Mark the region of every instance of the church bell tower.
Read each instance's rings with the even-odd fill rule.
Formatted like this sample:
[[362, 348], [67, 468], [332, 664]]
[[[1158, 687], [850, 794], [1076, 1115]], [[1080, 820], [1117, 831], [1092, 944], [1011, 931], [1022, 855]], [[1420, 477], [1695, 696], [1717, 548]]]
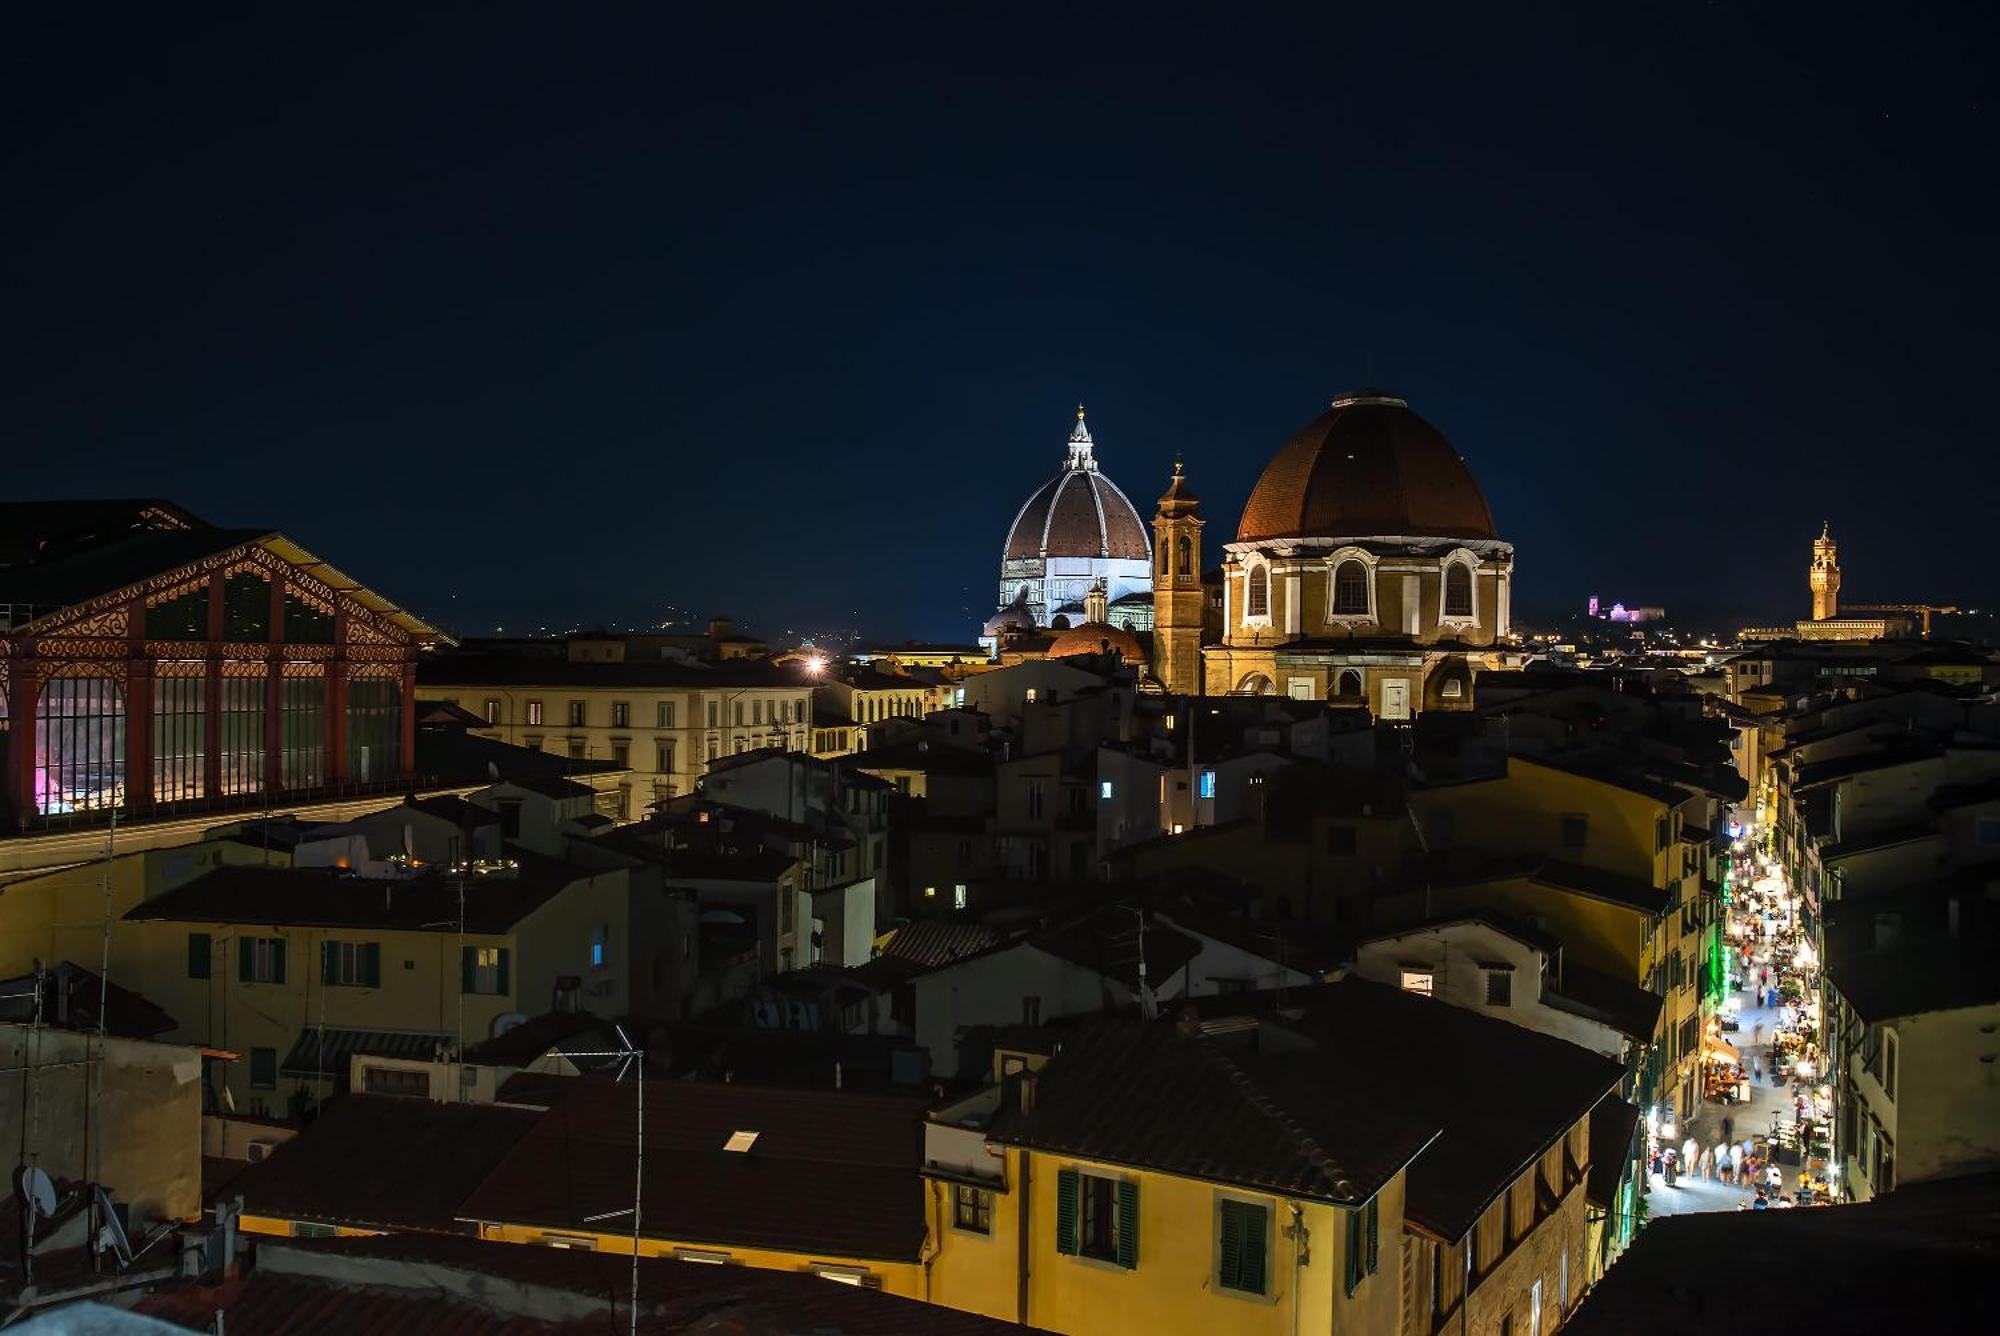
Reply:
[[1170, 486], [1159, 500], [1153, 522], [1156, 567], [1154, 579], [1154, 674], [1169, 693], [1195, 695], [1202, 692], [1201, 646], [1205, 596], [1202, 581], [1201, 531], [1205, 522], [1199, 517], [1199, 500], [1186, 483], [1182, 463], [1177, 458]]
[[1809, 582], [1812, 594], [1812, 615], [1814, 620], [1828, 620], [1837, 617], [1838, 597], [1841, 581], [1835, 542], [1830, 536], [1830, 526], [1823, 521], [1822, 535], [1814, 541], [1812, 562], [1809, 572]]

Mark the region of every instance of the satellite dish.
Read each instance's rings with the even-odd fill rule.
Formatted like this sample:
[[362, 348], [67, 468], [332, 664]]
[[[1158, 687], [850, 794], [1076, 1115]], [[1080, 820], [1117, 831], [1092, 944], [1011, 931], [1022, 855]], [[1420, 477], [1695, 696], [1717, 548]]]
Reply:
[[498, 1016], [492, 1024], [491, 1035], [496, 1038], [526, 1023], [528, 1019], [525, 1013], [517, 1012], [510, 1012]]
[[33, 1208], [37, 1215], [45, 1218], [53, 1216], [57, 1208], [57, 1196], [54, 1184], [48, 1173], [38, 1167], [28, 1166], [21, 1170], [19, 1184], [19, 1198]]

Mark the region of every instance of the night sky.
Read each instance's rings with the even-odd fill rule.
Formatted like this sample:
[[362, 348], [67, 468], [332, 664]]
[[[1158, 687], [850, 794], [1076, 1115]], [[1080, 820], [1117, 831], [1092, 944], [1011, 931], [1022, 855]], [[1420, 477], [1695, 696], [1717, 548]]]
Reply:
[[1938, 2], [1860, 7], [1774, 4], [1250, 8], [1067, 7], [1040, 13], [722, 6], [348, 7], [320, 22], [277, 4], [233, 13], [168, 5], [12, 13], [0, 54], [1, 424], [8, 496], [165, 495], [220, 523], [272, 525], [421, 613], [465, 634], [727, 612], [771, 635], [857, 627], [871, 636], [969, 638], [992, 608], [1001, 540], [1021, 500], [1059, 466], [1076, 401], [1088, 405], [1101, 463], [1148, 515], [1179, 451], [1222, 541], [1267, 458], [1341, 390], [1374, 383], [1402, 391], [1468, 458], [1517, 557], [1523, 608], [1549, 614], [1594, 593], [1695, 613], [1805, 616], [1808, 541], [1832, 519], [1852, 600], [1994, 602], [1996, 275], [1995, 7]]

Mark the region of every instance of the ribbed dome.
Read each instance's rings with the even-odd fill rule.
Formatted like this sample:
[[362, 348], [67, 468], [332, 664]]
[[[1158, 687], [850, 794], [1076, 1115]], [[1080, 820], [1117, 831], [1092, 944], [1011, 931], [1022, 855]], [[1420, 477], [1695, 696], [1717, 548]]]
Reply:
[[1238, 541], [1310, 537], [1337, 538], [1398, 535], [1476, 539], [1497, 539], [1491, 512], [1467, 466], [1447, 440], [1399, 398], [1375, 391], [1363, 391], [1337, 399], [1328, 411], [1294, 435], [1269, 464], [1248, 499], [1237, 534]]
[[1147, 660], [1146, 652], [1136, 636], [1128, 630], [1107, 623], [1085, 623], [1058, 634], [1046, 651], [1047, 657], [1054, 658], [1103, 653], [1108, 649], [1119, 654], [1127, 664], [1144, 664]]
[[1019, 512], [1007, 538], [1004, 558], [1094, 557], [1148, 560], [1151, 552], [1146, 529], [1132, 503], [1115, 484], [1092, 467], [1067, 468], [1036, 491]]

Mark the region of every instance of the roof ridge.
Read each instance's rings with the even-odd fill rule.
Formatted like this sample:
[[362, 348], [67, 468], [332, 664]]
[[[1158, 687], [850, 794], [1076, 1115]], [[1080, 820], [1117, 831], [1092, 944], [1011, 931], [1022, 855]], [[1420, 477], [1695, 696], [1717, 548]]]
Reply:
[[1197, 1035], [1197, 1051], [1236, 1087], [1247, 1103], [1298, 1145], [1307, 1159], [1334, 1193], [1343, 1198], [1353, 1198], [1358, 1191], [1356, 1184], [1343, 1173], [1331, 1155], [1288, 1113], [1205, 1035]]

